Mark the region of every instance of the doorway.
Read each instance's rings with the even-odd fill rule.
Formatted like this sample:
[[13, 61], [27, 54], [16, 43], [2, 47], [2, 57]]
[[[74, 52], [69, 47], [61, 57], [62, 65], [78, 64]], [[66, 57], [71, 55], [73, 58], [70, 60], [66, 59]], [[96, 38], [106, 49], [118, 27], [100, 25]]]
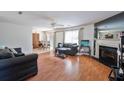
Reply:
[[32, 32], [32, 42], [33, 46], [32, 44], [33, 48], [33, 53], [39, 53], [37, 54], [48, 52], [50, 52], [50, 34], [49, 36], [48, 32], [38, 31], [34, 31], [36, 32]]

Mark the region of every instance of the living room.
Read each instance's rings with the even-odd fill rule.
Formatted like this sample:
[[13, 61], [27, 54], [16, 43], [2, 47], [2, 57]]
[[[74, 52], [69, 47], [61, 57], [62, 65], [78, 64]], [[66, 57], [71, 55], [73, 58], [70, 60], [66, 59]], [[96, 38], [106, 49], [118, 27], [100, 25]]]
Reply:
[[[33, 12], [29, 11], [12, 11], [8, 12], [0, 12], [0, 41], [0, 47], [1, 51], [0, 56], [0, 61], [2, 64], [0, 65], [2, 70], [0, 76], [0, 80], [16, 80], [47, 81], [51, 80], [54, 81], [58, 80], [59, 81], [63, 80], [64, 81], [87, 81], [85, 80], [94, 81], [101, 81], [106, 80], [104, 81], [113, 80], [123, 80], [123, 71], [120, 66], [120, 62], [121, 58], [118, 52], [119, 52], [121, 45], [121, 36], [123, 36], [123, 23], [124, 13], [120, 11], [61, 11], [37, 11]], [[116, 66], [120, 67], [119, 70], [121, 74], [120, 78], [116, 77], [108, 77], [112, 70], [111, 66]], [[33, 40], [34, 37], [33, 34], [38, 34], [37, 39]], [[11, 73], [16, 70], [16, 75]], [[14, 63], [10, 65], [9, 61], [12, 62]], [[12, 53], [8, 53], [9, 50]], [[35, 47], [35, 52], [33, 51]], [[6, 52], [2, 50], [6, 50], [7, 54]]]

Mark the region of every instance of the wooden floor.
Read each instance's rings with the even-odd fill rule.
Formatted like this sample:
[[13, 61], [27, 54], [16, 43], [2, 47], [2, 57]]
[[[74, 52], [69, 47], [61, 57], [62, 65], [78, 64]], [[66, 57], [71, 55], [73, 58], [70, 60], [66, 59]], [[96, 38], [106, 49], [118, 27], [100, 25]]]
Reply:
[[38, 58], [38, 74], [35, 76], [28, 79], [29, 80], [34, 81], [32, 80], [37, 81], [50, 81], [50, 80], [54, 81], [58, 80], [59, 81], [81, 81], [88, 80], [93, 81], [91, 80], [97, 81], [108, 80], [108, 76], [110, 72], [111, 69], [108, 67], [102, 64], [96, 60], [88, 56], [68, 56], [67, 58], [63, 59], [56, 57], [51, 53], [52, 54], [48, 53], [42, 53], [44, 54], [40, 54]]

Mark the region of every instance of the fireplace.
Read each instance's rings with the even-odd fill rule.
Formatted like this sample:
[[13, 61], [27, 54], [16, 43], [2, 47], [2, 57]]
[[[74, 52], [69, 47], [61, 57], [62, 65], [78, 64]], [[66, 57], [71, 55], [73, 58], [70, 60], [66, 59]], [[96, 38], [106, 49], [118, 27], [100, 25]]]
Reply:
[[99, 56], [100, 62], [101, 62], [106, 65], [110, 67], [113, 65], [116, 66], [117, 64], [117, 48], [113, 47], [103, 46], [99, 46]]

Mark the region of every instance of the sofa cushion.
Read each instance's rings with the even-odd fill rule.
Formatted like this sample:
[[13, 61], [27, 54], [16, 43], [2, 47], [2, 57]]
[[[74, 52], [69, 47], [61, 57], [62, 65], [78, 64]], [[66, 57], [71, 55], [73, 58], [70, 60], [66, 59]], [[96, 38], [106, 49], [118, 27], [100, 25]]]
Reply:
[[11, 58], [13, 57], [12, 53], [7, 49], [0, 49], [0, 59], [4, 59]]
[[73, 45], [70, 43], [67, 43], [63, 44], [63, 47], [71, 47]]
[[62, 45], [64, 46], [62, 47], [68, 47], [69, 48], [77, 46], [77, 44], [75, 43], [66, 43]]

